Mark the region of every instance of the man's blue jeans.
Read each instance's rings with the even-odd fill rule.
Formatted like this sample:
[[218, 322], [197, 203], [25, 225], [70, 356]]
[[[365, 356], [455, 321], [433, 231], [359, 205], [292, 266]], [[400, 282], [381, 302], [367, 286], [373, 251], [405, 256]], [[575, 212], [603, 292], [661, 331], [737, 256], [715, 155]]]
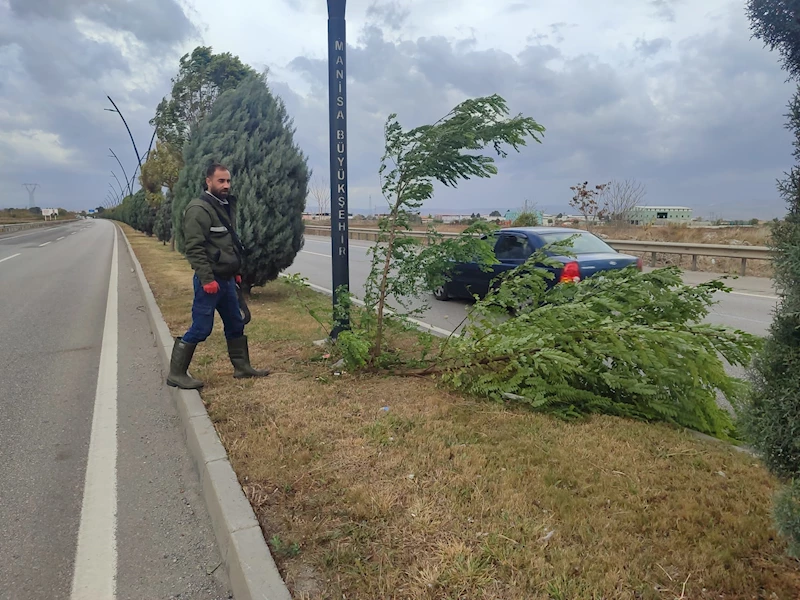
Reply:
[[194, 291], [194, 298], [192, 310], [192, 325], [182, 338], [185, 343], [196, 344], [207, 339], [212, 332], [214, 321], [214, 311], [218, 311], [223, 321], [225, 337], [229, 340], [235, 339], [244, 335], [244, 323], [241, 314], [236, 289], [236, 284], [234, 278], [226, 279], [217, 278], [220, 289], [216, 294], [208, 294], [203, 288], [196, 274], [193, 279]]

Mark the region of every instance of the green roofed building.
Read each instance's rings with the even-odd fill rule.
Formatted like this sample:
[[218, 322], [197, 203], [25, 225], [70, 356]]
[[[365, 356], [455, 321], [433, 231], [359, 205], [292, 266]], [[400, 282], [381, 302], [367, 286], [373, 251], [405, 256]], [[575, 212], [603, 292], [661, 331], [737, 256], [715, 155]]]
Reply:
[[630, 223], [634, 225], [646, 225], [677, 224], [690, 223], [692, 220], [692, 208], [673, 206], [637, 206], [632, 209], [630, 213]]

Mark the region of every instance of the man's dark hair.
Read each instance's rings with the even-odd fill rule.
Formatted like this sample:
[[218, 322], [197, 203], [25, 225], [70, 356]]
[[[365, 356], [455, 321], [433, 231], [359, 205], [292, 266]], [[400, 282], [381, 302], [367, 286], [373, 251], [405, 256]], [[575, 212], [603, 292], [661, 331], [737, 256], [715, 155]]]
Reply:
[[214, 162], [207, 168], [206, 173], [206, 178], [211, 178], [215, 174], [217, 170], [224, 170], [228, 171], [229, 169], [220, 163]]

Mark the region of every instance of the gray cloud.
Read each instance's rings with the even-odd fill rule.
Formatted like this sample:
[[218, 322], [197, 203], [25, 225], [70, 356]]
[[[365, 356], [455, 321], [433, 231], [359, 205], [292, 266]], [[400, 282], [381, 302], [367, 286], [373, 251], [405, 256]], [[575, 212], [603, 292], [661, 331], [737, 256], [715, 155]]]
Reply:
[[407, 6], [403, 6], [399, 0], [381, 1], [376, 0], [367, 8], [367, 18], [373, 20], [379, 25], [395, 31], [401, 29], [407, 20], [410, 14], [410, 10]]
[[653, 8], [656, 15], [662, 19], [670, 22], [674, 22], [676, 17], [675, 10], [675, 5], [681, 1], [679, 0], [648, 0], [648, 4]]
[[40, 182], [37, 199], [43, 206], [83, 207], [99, 205], [103, 200], [112, 167], [122, 177], [116, 162], [108, 157], [108, 146], [115, 147], [131, 177], [137, 164], [124, 127], [118, 116], [102, 109], [109, 106], [106, 93], [114, 97], [131, 126], [142, 153], [146, 148], [152, 132], [148, 122], [158, 101], [168, 89], [169, 77], [177, 67], [180, 48], [197, 34], [175, 0], [105, 0], [11, 0], [0, 4], [0, 109], [0, 128], [5, 133], [0, 141], [0, 187], [4, 191], [0, 205], [24, 205], [28, 199], [21, 186], [22, 181]]
[[[732, 217], [772, 216], [784, 212], [773, 183], [790, 164], [790, 136], [783, 128], [785, 104], [792, 92], [774, 58], [752, 39], [738, 5], [728, 18], [714, 21], [715, 30], [680, 41], [644, 38], [620, 43], [612, 63], [591, 55], [568, 55], [556, 37], [565, 31], [563, 24], [554, 24], [514, 53], [488, 48], [467, 31], [458, 38], [428, 37], [398, 41], [391, 25], [404, 15], [400, 3], [374, 7], [360, 31], [351, 25], [348, 70], [351, 207], [379, 206], [378, 160], [382, 153], [383, 126], [389, 112], [396, 112], [405, 128], [432, 122], [466, 97], [498, 93], [507, 99], [511, 111], [532, 116], [548, 128], [543, 144], [529, 147], [499, 164], [500, 175], [488, 181], [469, 181], [456, 191], [439, 189], [430, 208], [488, 211], [518, 207], [526, 197], [549, 209], [566, 211], [570, 185], [587, 179], [594, 182], [629, 176], [646, 182], [650, 203], [686, 204]], [[24, 180], [43, 183], [37, 194], [42, 204], [83, 207], [100, 204], [115, 162], [106, 155], [110, 145], [121, 155], [131, 176], [135, 162], [125, 130], [116, 114], [103, 111], [110, 93], [125, 113], [142, 151], [150, 137], [149, 121], [177, 66], [177, 56], [197, 34], [175, 0], [141, 0], [138, 5], [122, 0], [0, 0], [0, 158], [0, 204], [25, 204]], [[318, 173], [328, 171], [327, 66], [324, 59], [303, 55], [289, 62], [292, 82], [299, 76], [306, 81], [302, 95], [280, 79], [269, 83], [285, 101], [297, 127], [297, 138]], [[673, 2], [654, 0], [649, 3], [663, 18], [674, 17]], [[310, 0], [283, 0], [309, 10]], [[108, 13], [120, 1], [120, 13]], [[287, 65], [272, 65], [279, 74]], [[640, 58], [630, 66], [635, 50]]]
[[21, 19], [36, 22], [39, 26], [43, 21], [69, 21], [78, 16], [84, 16], [115, 30], [130, 32], [143, 42], [150, 43], [165, 43], [170, 44], [179, 42], [194, 33], [194, 27], [187, 18], [182, 9], [174, 0], [138, 0], [134, 2], [120, 0], [8, 0], [12, 15]]
[[[378, 198], [376, 171], [382, 148], [382, 126], [388, 112], [397, 112], [405, 128], [433, 121], [465, 97], [499, 93], [507, 99], [511, 110], [535, 117], [548, 128], [543, 145], [534, 145], [500, 164], [500, 175], [490, 182], [468, 182], [458, 191], [439, 190], [431, 206], [470, 209], [512, 208], [522, 203], [524, 193], [547, 208], [566, 210], [570, 186], [579, 180], [604, 181], [617, 177], [634, 177], [648, 183], [650, 203], [688, 204], [700, 210], [722, 200], [735, 218], [761, 213], [780, 214], [783, 206], [774, 191], [774, 181], [789, 162], [789, 138], [783, 130], [783, 115], [790, 92], [774, 59], [748, 38], [746, 28], [735, 26], [730, 33], [713, 33], [688, 39], [675, 47], [674, 57], [662, 60], [640, 75], [622, 71], [592, 56], [566, 57], [556, 46], [531, 44], [515, 56], [498, 50], [459, 50], [459, 42], [437, 37], [394, 43], [386, 39], [378, 27], [365, 28], [356, 47], [349, 48], [349, 140], [353, 207], [367, 207], [368, 195]], [[319, 171], [327, 171], [326, 66], [323, 60], [298, 58], [290, 65], [313, 85], [313, 93], [303, 99], [281, 84], [273, 85], [297, 119], [298, 137]], [[652, 40], [646, 49], [667, 48], [667, 40]]]
[[671, 46], [671, 41], [666, 38], [658, 38], [651, 40], [647, 40], [640, 38], [634, 42], [635, 50], [644, 57], [649, 58], [654, 56], [661, 52], [670, 48]]
[[511, 13], [515, 13], [524, 12], [530, 10], [531, 6], [522, 2], [516, 2], [508, 5], [505, 9], [506, 12]]

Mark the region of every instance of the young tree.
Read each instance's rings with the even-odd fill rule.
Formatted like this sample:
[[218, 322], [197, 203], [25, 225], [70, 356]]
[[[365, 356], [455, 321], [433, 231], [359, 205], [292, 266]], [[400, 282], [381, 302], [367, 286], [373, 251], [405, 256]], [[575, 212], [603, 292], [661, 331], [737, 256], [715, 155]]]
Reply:
[[592, 189], [588, 187], [588, 182], [584, 182], [570, 188], [574, 193], [574, 197], [570, 200], [569, 205], [577, 210], [584, 218], [586, 223], [587, 229], [591, 229], [591, 223], [602, 220], [606, 217], [608, 210], [608, 203], [603, 201], [603, 195], [605, 190], [609, 184], [601, 184], [597, 185]]
[[608, 207], [608, 216], [610, 221], [615, 224], [625, 224], [629, 223], [633, 209], [641, 204], [646, 195], [646, 186], [642, 183], [632, 179], [624, 180], [612, 180], [604, 191], [604, 198]]
[[330, 205], [330, 186], [328, 178], [314, 175], [309, 186], [309, 194], [315, 200], [318, 215], [323, 215], [328, 214]]
[[[156, 217], [155, 232], [159, 240], [163, 242], [171, 240], [171, 196], [175, 187], [182, 164], [182, 157], [176, 149], [165, 141], [158, 140], [154, 149], [150, 153], [147, 160], [142, 166], [140, 177], [140, 183], [145, 190], [148, 203], [156, 209]], [[165, 186], [168, 190], [167, 196], [170, 200], [165, 199], [162, 190]], [[174, 240], [170, 249], [174, 250]]]
[[185, 165], [176, 184], [173, 202], [173, 229], [178, 249], [183, 252], [182, 213], [189, 201], [201, 193], [207, 166], [215, 161], [225, 164], [232, 173], [232, 194], [238, 198], [237, 227], [239, 236], [248, 253], [243, 266], [243, 289], [259, 286], [277, 278], [281, 271], [291, 265], [302, 246], [304, 229], [302, 215], [307, 195], [309, 172], [306, 158], [294, 141], [294, 128], [282, 101], [271, 93], [264, 76], [257, 75], [250, 78], [218, 98], [210, 114], [198, 127], [184, 149]]
[[522, 212], [517, 215], [511, 226], [518, 227], [532, 227], [540, 225], [538, 217], [536, 213], [532, 212]]
[[[508, 155], [505, 148], [520, 149], [530, 138], [539, 143], [544, 128], [531, 118], [520, 115], [509, 118], [506, 101], [497, 95], [464, 101], [435, 123], [407, 131], [402, 128], [395, 114], [390, 115], [385, 125], [385, 150], [379, 171], [383, 194], [389, 205], [389, 216], [380, 220], [380, 243], [371, 248], [372, 268], [365, 286], [365, 301], [368, 311], [375, 314], [375, 336], [371, 343], [372, 360], [382, 353], [387, 302], [391, 298], [408, 308], [407, 299], [418, 296], [444, 268], [446, 257], [465, 250], [480, 254], [481, 250], [473, 246], [469, 228], [463, 240], [446, 245], [434, 230], [429, 231], [429, 244], [420, 252], [416, 239], [403, 234], [411, 228], [410, 220], [433, 195], [435, 181], [451, 188], [472, 177], [487, 178], [497, 173], [494, 157], [481, 153], [489, 146], [501, 157]], [[486, 223], [476, 223], [475, 228], [488, 227]]]
[[519, 210], [517, 216], [512, 223], [512, 226], [517, 227], [531, 227], [540, 225], [538, 214], [536, 209], [537, 203], [526, 198], [523, 203], [523, 205]]
[[186, 142], [190, 139], [192, 132], [211, 110], [219, 95], [238, 86], [245, 79], [256, 74], [252, 68], [230, 53], [213, 54], [211, 47], [201, 46], [180, 58], [179, 73], [172, 80], [172, 88], [170, 96], [163, 99], [156, 109], [156, 114], [150, 124], [155, 126], [159, 140], [169, 145], [180, 155]]
[[[800, 368], [800, 288], [800, 87], [790, 102], [786, 128], [794, 132], [793, 155], [796, 163], [778, 185], [779, 192], [786, 202], [788, 213], [785, 219], [773, 224], [771, 245], [774, 253], [773, 265], [779, 301], [764, 349], [756, 361], [752, 375], [753, 393], [750, 402], [743, 407], [743, 427], [770, 470], [786, 482], [776, 501], [775, 516], [779, 531], [789, 539], [790, 552], [800, 558], [800, 462]], [[779, 51], [785, 68], [794, 79], [800, 76], [800, 3], [781, 0], [750, 0], [746, 6], [753, 33], [771, 49]]]
[[[177, 181], [180, 170], [183, 166], [182, 150], [198, 125], [210, 112], [219, 95], [234, 88], [247, 77], [255, 75], [255, 71], [231, 53], [213, 54], [211, 47], [201, 46], [181, 58], [178, 75], [172, 79], [172, 92], [160, 102], [150, 123], [155, 126], [158, 139], [156, 149], [143, 167], [142, 185], [148, 189], [148, 201], [156, 205], [161, 203], [163, 196], [159, 196], [161, 189], [165, 187], [171, 191]], [[148, 163], [150, 167], [145, 175], [145, 167]], [[151, 164], [154, 153], [157, 159]], [[174, 251], [174, 240], [171, 246]]]
[[182, 158], [176, 148], [161, 140], [157, 140], [155, 147], [150, 153], [146, 161], [142, 166], [140, 177], [140, 184], [146, 191], [146, 196], [151, 205], [158, 206], [163, 198], [162, 190], [165, 186], [169, 191], [173, 190], [178, 178], [179, 171], [182, 165]]

